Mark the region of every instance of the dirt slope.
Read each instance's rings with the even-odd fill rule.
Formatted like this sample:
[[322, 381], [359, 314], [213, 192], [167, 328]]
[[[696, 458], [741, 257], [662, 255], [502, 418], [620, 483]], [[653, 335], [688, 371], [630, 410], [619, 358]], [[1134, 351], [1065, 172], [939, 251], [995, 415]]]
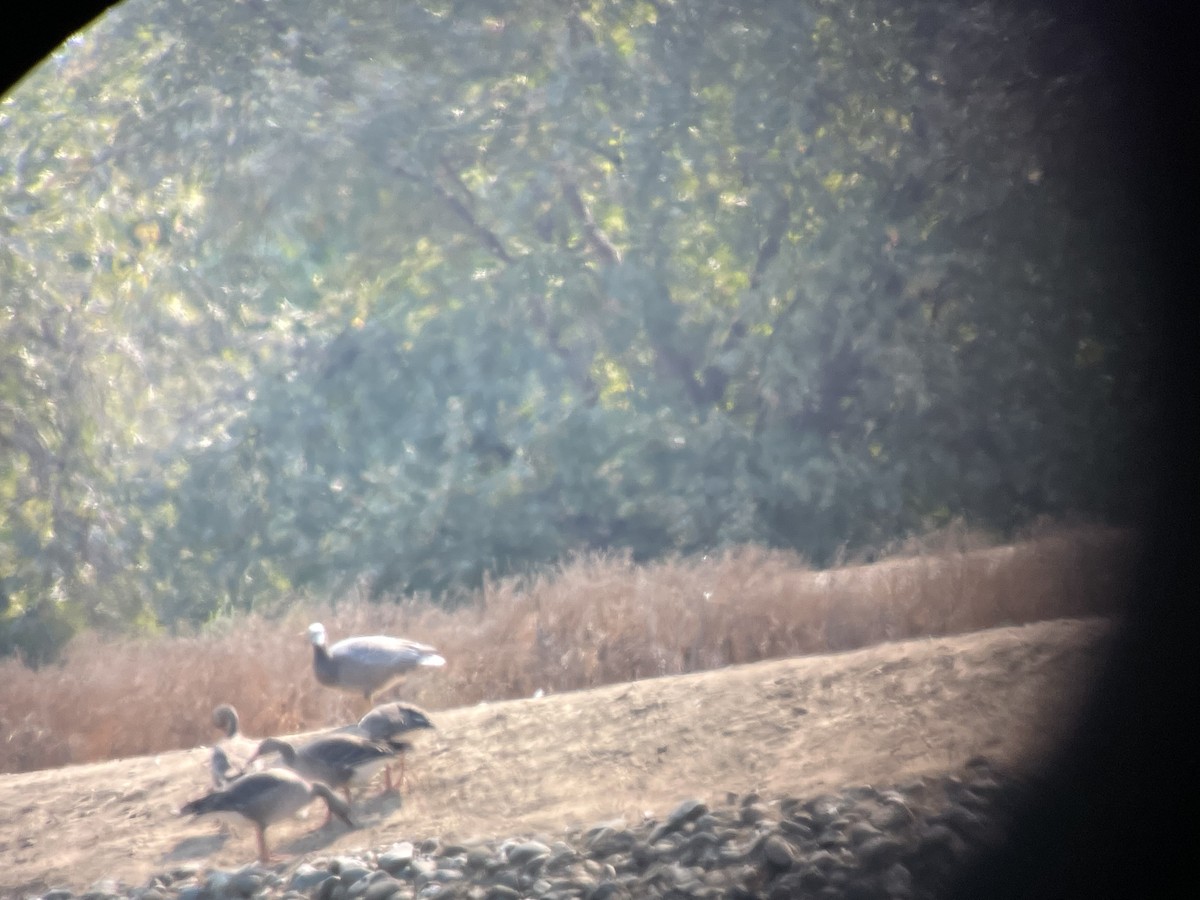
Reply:
[[[321, 814], [316, 804], [306, 818], [274, 826], [269, 835], [279, 854], [327, 853], [434, 835], [455, 838], [555, 831], [563, 826], [662, 813], [685, 796], [717, 801], [728, 791], [803, 796], [856, 783], [883, 783], [952, 770], [977, 753], [1009, 766], [1028, 766], [1058, 737], [1103, 655], [1110, 628], [1100, 621], [1063, 620], [952, 637], [899, 642], [842, 654], [781, 660], [546, 697], [439, 712], [432, 716], [439, 730], [420, 735], [410, 763], [410, 786], [404, 801], [371, 793], [355, 803], [360, 830], [334, 826], [312, 834]], [[196, 750], [0, 777], [0, 896], [60, 886], [83, 888], [104, 877], [134, 884], [186, 862], [234, 868], [254, 859], [253, 829], [246, 825], [227, 835], [214, 822], [179, 818], [179, 805], [207, 790], [207, 750]]]

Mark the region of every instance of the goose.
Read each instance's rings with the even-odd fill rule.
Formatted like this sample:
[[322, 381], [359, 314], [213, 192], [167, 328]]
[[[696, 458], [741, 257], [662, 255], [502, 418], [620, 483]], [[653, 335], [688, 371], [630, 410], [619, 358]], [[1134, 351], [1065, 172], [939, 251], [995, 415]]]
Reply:
[[[415, 729], [431, 729], [435, 727], [423, 710], [413, 705], [400, 702], [392, 702], [376, 706], [359, 720], [356, 727], [359, 732], [370, 740], [378, 742], [387, 742]], [[405, 754], [399, 754], [399, 786], [405, 783]], [[385, 767], [385, 791], [394, 790], [390, 764]]]
[[317, 739], [299, 748], [284, 739], [268, 738], [262, 741], [251, 761], [268, 752], [278, 752], [286, 766], [308, 779], [326, 784], [333, 789], [341, 789], [350, 803], [350, 787], [367, 783], [371, 777], [399, 754], [411, 747], [399, 741], [376, 742], [356, 734], [331, 734]]
[[242, 770], [236, 769], [231, 762], [227, 753], [221, 746], [217, 745], [212, 748], [210, 758], [210, 767], [214, 788], [219, 790], [227, 786], [242, 774]]
[[381, 635], [345, 638], [328, 647], [326, 630], [321, 623], [312, 623], [308, 629], [308, 638], [313, 647], [313, 662], [316, 678], [321, 684], [354, 693], [360, 693], [370, 703], [374, 694], [394, 684], [410, 671], [420, 666], [439, 667], [445, 665], [445, 660], [433, 647], [405, 639]]
[[237, 776], [244, 772], [259, 743], [241, 733], [238, 714], [235, 708], [228, 704], [221, 704], [212, 710], [212, 724], [226, 734], [212, 750], [211, 763], [214, 787], [219, 788], [224, 787]]
[[270, 860], [265, 833], [268, 826], [291, 816], [318, 797], [324, 801], [329, 812], [326, 823], [335, 815], [352, 828], [356, 827], [350, 816], [350, 807], [325, 784], [307, 781], [296, 773], [287, 769], [276, 768], [239, 777], [227, 787], [186, 803], [180, 810], [180, 814], [197, 816], [217, 813], [234, 813], [254, 823], [257, 836], [259, 861], [266, 865]]

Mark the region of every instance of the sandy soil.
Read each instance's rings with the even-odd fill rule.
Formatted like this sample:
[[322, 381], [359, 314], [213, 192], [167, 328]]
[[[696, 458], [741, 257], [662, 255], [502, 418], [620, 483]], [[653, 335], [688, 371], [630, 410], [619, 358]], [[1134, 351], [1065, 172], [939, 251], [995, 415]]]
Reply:
[[[663, 814], [685, 796], [723, 803], [726, 792], [805, 796], [854, 784], [884, 784], [952, 770], [977, 753], [1018, 769], [1033, 765], [1063, 732], [1106, 648], [1107, 625], [1100, 621], [1063, 620], [944, 638], [904, 641], [836, 655], [788, 659], [431, 714], [438, 730], [419, 734], [409, 765], [410, 783], [403, 800], [371, 791], [355, 800], [357, 831], [336, 823], [313, 832], [324, 811], [315, 803], [304, 817], [272, 827], [268, 838], [283, 870], [298, 863], [303, 854], [326, 854], [436, 835], [457, 840], [529, 833], [552, 834], [566, 826]], [[0, 777], [0, 896], [43, 891], [56, 885], [82, 889], [105, 877], [133, 885], [187, 862], [233, 869], [254, 859], [254, 834], [249, 824], [230, 831], [211, 821], [180, 818], [179, 806], [208, 789], [207, 749], [200, 749]]]

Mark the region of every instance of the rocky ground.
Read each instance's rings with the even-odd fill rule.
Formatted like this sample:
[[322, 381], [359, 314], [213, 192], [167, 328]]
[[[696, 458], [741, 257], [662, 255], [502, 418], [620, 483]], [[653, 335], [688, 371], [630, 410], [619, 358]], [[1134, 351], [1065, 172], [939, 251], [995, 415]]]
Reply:
[[1103, 653], [1110, 630], [1104, 622], [1064, 620], [940, 639], [902, 642], [833, 656], [787, 660], [435, 714], [436, 728], [411, 757], [412, 786], [402, 801], [373, 794], [355, 799], [356, 831], [337, 823], [313, 830], [319, 814], [271, 827], [270, 846], [284, 860], [266, 867], [255, 865], [253, 829], [179, 818], [178, 806], [204, 790], [204, 750], [0, 778], [0, 895], [51, 899], [280, 897], [353, 898], [557, 898], [722, 897], [936, 897], [960, 862], [999, 837], [1041, 754], [1058, 740]]
[[501, 840], [399, 842], [383, 848], [315, 857], [282, 871], [253, 864], [232, 871], [187, 864], [157, 875], [133, 890], [101, 882], [79, 896], [66, 889], [47, 892], [42, 900], [133, 898], [140, 900], [216, 900], [257, 897], [384, 900], [439, 898], [443, 900], [618, 900], [622, 898], [817, 898], [933, 898], [949, 886], [958, 867], [974, 853], [1002, 837], [1008, 814], [1021, 796], [1021, 786], [978, 757], [958, 775], [919, 779], [886, 789], [865, 785], [808, 798], [729, 794], [715, 807], [693, 797], [681, 802], [661, 820], [650, 818], [632, 827], [621, 820], [553, 835], [523, 835]]

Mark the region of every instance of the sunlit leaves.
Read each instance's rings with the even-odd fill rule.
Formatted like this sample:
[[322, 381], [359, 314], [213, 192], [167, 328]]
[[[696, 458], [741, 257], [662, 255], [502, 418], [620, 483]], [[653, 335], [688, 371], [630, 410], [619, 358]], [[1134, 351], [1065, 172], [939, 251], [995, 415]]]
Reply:
[[817, 560], [966, 513], [1005, 528], [1039, 512], [1120, 507], [1087, 473], [1120, 471], [1121, 416], [1139, 397], [1135, 270], [1119, 251], [1120, 217], [1103, 203], [1111, 172], [1093, 158], [1105, 101], [1086, 62], [1043, 75], [1038, 54], [1070, 31], [1042, 16], [990, 5], [843, 3], [498, 3], [476, 6], [357, 2], [205, 6], [128, 1], [34, 76], [1, 108], [0, 269], [6, 296], [19, 298], [0, 331], [5, 354], [22, 362], [0, 370], [1, 438], [0, 495], [7, 509], [0, 570], [11, 613], [40, 609], [45, 633], [116, 607], [133, 622], [153, 603], [161, 620], [196, 619], [302, 592], [446, 590], [547, 561], [577, 546], [629, 548], [640, 557], [752, 540], [795, 547]]

